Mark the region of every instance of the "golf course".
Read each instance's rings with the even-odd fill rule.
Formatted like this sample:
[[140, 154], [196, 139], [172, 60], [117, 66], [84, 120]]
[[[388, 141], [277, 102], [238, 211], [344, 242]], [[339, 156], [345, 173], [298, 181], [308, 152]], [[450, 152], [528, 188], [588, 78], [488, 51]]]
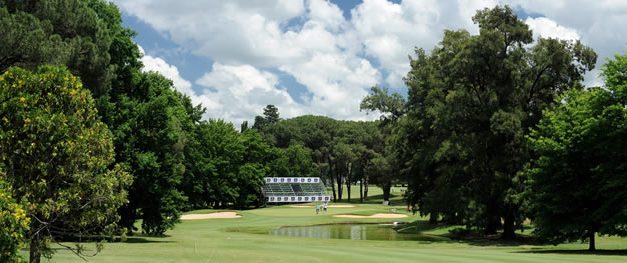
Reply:
[[[316, 214], [314, 204], [288, 204], [244, 211], [231, 211], [242, 217], [234, 218], [215, 218], [184, 220], [172, 230], [167, 232], [165, 237], [150, 237], [139, 235], [129, 237], [123, 242], [108, 243], [97, 256], [85, 258], [90, 262], [292, 262], [625, 262], [627, 258], [627, 239], [615, 237], [597, 237], [598, 252], [587, 252], [587, 245], [578, 242], [558, 245], [535, 245], [493, 240], [453, 240], [447, 237], [453, 226], [429, 225], [425, 218], [406, 212], [400, 201], [400, 195], [397, 190], [392, 206], [386, 206], [376, 203], [378, 195], [365, 204], [351, 203], [331, 203], [327, 213]], [[291, 237], [268, 234], [273, 230], [288, 226], [300, 226], [347, 223], [390, 223], [396, 221], [412, 222], [399, 228], [408, 234], [422, 237], [415, 240], [362, 240]], [[59, 249], [50, 262], [85, 262], [68, 250]], [[408, 215], [400, 219], [370, 218], [338, 218], [337, 215], [392, 214]], [[198, 210], [185, 213], [189, 215], [218, 213], [229, 215], [222, 210]], [[370, 190], [376, 195], [378, 189], [374, 187]], [[87, 249], [94, 249], [92, 244], [86, 244]]]
[[627, 29], [627, 0], [529, 1], [320, 0], [206, 1], [144, 0], [0, 0], [0, 263], [85, 262], [266, 262], [270, 263], [333, 262], [564, 262], [627, 262]]

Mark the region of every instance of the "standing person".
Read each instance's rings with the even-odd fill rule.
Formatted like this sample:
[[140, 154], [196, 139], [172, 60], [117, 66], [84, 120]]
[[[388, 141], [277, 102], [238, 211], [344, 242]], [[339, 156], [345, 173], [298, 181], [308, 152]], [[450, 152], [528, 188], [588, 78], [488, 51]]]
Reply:
[[318, 204], [317, 203], [315, 207], [316, 213], [317, 214], [319, 214], [320, 209], [320, 205]]
[[323, 210], [326, 215], [327, 212], [327, 202], [324, 202], [323, 205]]

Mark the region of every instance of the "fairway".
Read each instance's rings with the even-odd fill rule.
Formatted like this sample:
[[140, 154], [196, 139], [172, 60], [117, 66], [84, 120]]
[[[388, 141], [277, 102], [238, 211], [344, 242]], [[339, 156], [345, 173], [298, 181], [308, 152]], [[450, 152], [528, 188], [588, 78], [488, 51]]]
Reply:
[[[293, 226], [348, 222], [391, 222], [398, 219], [361, 219], [337, 218], [332, 215], [345, 214], [371, 215], [378, 213], [401, 213], [409, 215], [401, 220], [410, 222], [423, 219], [405, 212], [401, 206], [385, 206], [377, 204], [357, 204], [353, 203], [354, 207], [342, 207], [330, 208], [327, 214], [315, 214], [314, 208], [294, 207], [286, 205], [237, 212], [242, 218], [219, 219], [185, 220], [161, 238], [137, 236], [131, 237], [125, 242], [105, 244], [105, 249], [96, 257], [88, 258], [90, 262], [283, 262], [623, 262], [627, 261], [624, 251], [627, 246], [627, 239], [611, 237], [602, 237], [597, 240], [597, 247], [602, 250], [617, 250], [619, 255], [603, 255], [603, 251], [596, 255], [591, 255], [586, 253], [587, 244], [576, 243], [553, 246], [486, 244], [476, 244], [454, 241], [444, 238], [440, 241], [433, 242], [421, 241], [384, 241], [296, 238], [268, 235], [269, 230], [283, 226]], [[59, 249], [51, 262], [85, 262], [68, 251]], [[421, 232], [425, 234], [438, 235], [447, 233], [448, 228], [438, 227]], [[189, 212], [194, 214], [211, 213], [212, 209]], [[92, 245], [87, 245], [88, 249], [93, 249]]]

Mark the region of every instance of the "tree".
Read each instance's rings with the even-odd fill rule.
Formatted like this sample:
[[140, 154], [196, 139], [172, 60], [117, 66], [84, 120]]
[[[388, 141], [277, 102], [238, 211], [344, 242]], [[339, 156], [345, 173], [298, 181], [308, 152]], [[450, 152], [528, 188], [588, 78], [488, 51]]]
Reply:
[[253, 128], [260, 130], [264, 130], [266, 127], [270, 126], [279, 122], [280, 120], [278, 109], [277, 107], [271, 104], [268, 104], [263, 110], [263, 116], [256, 116], [255, 118], [255, 122], [253, 126]]
[[397, 144], [399, 135], [397, 134], [400, 120], [404, 116], [406, 109], [406, 101], [400, 94], [396, 93], [390, 94], [388, 90], [376, 86], [371, 88], [370, 94], [361, 101], [360, 110], [373, 111], [378, 111], [382, 114], [380, 118], [379, 127], [381, 136], [382, 146], [378, 151], [378, 156], [372, 160], [372, 165], [382, 165], [382, 167], [373, 167], [370, 171], [376, 176], [374, 181], [383, 189], [383, 197], [384, 201], [389, 201], [392, 182], [395, 178], [401, 177], [402, 167], [402, 162], [398, 159], [402, 145]]
[[381, 114], [380, 119], [385, 127], [389, 122], [393, 122], [404, 114], [406, 101], [401, 95], [395, 92], [390, 94], [388, 89], [375, 86], [371, 88], [369, 95], [364, 98], [360, 104], [360, 110], [373, 111], [379, 111]]
[[[190, 176], [191, 171], [202, 172], [195, 164], [194, 158], [200, 157], [193, 133], [204, 110], [198, 106], [192, 106], [190, 100], [174, 90], [171, 82], [155, 73], [143, 73], [138, 46], [132, 38], [135, 34], [132, 30], [123, 27], [120, 11], [113, 3], [102, 0], [0, 0], [0, 33], [4, 36], [0, 40], [0, 72], [11, 66], [20, 66], [33, 69], [42, 64], [64, 65], [81, 80], [94, 97], [100, 118], [112, 130], [114, 143], [116, 163], [129, 168], [135, 178], [130, 197], [132, 202], [119, 211], [123, 220], [122, 224], [132, 231], [136, 219], [143, 219], [144, 231], [153, 234], [161, 234], [178, 222], [178, 215], [185, 204], [179, 188], [182, 175]], [[155, 109], [155, 117], [150, 113]]]
[[594, 88], [587, 90], [576, 90], [568, 92], [558, 100], [562, 102], [555, 108], [546, 112], [536, 129], [531, 133], [529, 141], [532, 147], [538, 154], [526, 172], [528, 186], [526, 194], [537, 235], [555, 244], [567, 240], [589, 240], [589, 250], [595, 250], [595, 233], [626, 236], [627, 205], [624, 201], [627, 196], [627, 112], [627, 92], [627, 55], [617, 57], [604, 65], [602, 75], [605, 80], [606, 88]]
[[115, 35], [123, 33], [119, 13], [114, 5], [100, 0], [90, 0], [86, 1], [76, 0], [1, 0], [0, 5], [1, 13], [8, 11], [8, 16], [1, 15], [2, 28], [7, 34], [0, 42], [3, 48], [0, 52], [0, 60], [4, 60], [0, 66], [0, 72], [11, 66], [19, 66], [33, 69], [42, 64], [66, 65], [73, 74], [81, 77], [82, 82], [92, 93], [95, 98], [106, 95], [110, 90], [115, 68], [111, 64], [110, 48], [115, 47], [113, 44]]
[[172, 82], [161, 75], [154, 73], [142, 73], [140, 81], [137, 85], [136, 90], [140, 95], [132, 97], [125, 97], [121, 101], [119, 109], [130, 114], [124, 118], [126, 122], [119, 128], [124, 130], [118, 132], [118, 139], [121, 145], [118, 158], [128, 164], [135, 179], [130, 191], [129, 204], [123, 208], [122, 213], [124, 225], [130, 230], [133, 226], [136, 219], [142, 219], [142, 232], [153, 235], [161, 235], [167, 230], [173, 228], [178, 221], [186, 198], [179, 189], [185, 170], [185, 149], [191, 136], [189, 128], [192, 122], [185, 106], [187, 98], [183, 97], [174, 90]]
[[[495, 234], [499, 229], [503, 229], [502, 238], [514, 238], [514, 224], [520, 221], [520, 204], [511, 196], [519, 189], [514, 180], [515, 176], [523, 167], [532, 154], [526, 146], [524, 138], [537, 123], [543, 111], [553, 104], [556, 97], [566, 90], [579, 86], [585, 72], [593, 68], [596, 60], [596, 54], [589, 48], [578, 42], [542, 38], [532, 43], [532, 33], [524, 22], [518, 19], [510, 8], [498, 6], [492, 9], [481, 10], [472, 19], [480, 28], [479, 35], [472, 35], [466, 31], [445, 31], [443, 41], [428, 54], [422, 49], [416, 50], [416, 56], [410, 60], [411, 68], [405, 80], [410, 90], [406, 107], [407, 119], [399, 129], [403, 131], [401, 142], [407, 142], [408, 146], [397, 146], [399, 158], [410, 178], [410, 196], [412, 203], [425, 204], [426, 197], [442, 196], [449, 192], [462, 194], [458, 200], [465, 202], [463, 210], [445, 212], [463, 216], [463, 222], [488, 234]], [[434, 207], [451, 207], [444, 203], [420, 206], [422, 213], [435, 212]], [[407, 152], [406, 147], [416, 149]]]
[[[69, 238], [81, 240], [83, 236], [98, 235], [112, 233], [119, 218], [115, 211], [127, 201], [126, 188], [132, 179], [120, 165], [114, 165], [112, 136], [106, 125], [99, 121], [94, 101], [89, 91], [85, 90], [78, 79], [64, 68], [41, 67], [35, 73], [18, 68], [10, 69], [0, 77], [0, 99], [3, 103], [0, 112], [0, 159], [6, 172], [6, 180], [13, 188], [16, 199], [27, 204], [27, 214], [30, 219], [30, 262], [39, 262], [42, 255], [49, 257], [53, 251], [49, 249], [48, 242]], [[78, 244], [73, 251], [80, 255], [84, 251]]]
[[22, 259], [19, 254], [19, 250], [23, 247], [25, 237], [24, 236], [27, 231], [30, 220], [22, 206], [19, 205], [13, 198], [10, 190], [5, 181], [5, 174], [0, 171], [0, 229], [3, 229], [0, 233], [0, 261], [10, 263], [17, 262], [21, 262]]

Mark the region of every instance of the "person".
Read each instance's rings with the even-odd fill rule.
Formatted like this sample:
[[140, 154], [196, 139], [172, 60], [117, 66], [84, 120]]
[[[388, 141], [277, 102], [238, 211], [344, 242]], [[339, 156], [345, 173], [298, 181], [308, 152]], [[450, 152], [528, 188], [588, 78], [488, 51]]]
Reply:
[[317, 203], [315, 207], [316, 210], [316, 214], [319, 214], [320, 209], [320, 205], [318, 204]]
[[326, 215], [327, 211], [327, 204], [325, 201], [323, 204], [323, 211]]

